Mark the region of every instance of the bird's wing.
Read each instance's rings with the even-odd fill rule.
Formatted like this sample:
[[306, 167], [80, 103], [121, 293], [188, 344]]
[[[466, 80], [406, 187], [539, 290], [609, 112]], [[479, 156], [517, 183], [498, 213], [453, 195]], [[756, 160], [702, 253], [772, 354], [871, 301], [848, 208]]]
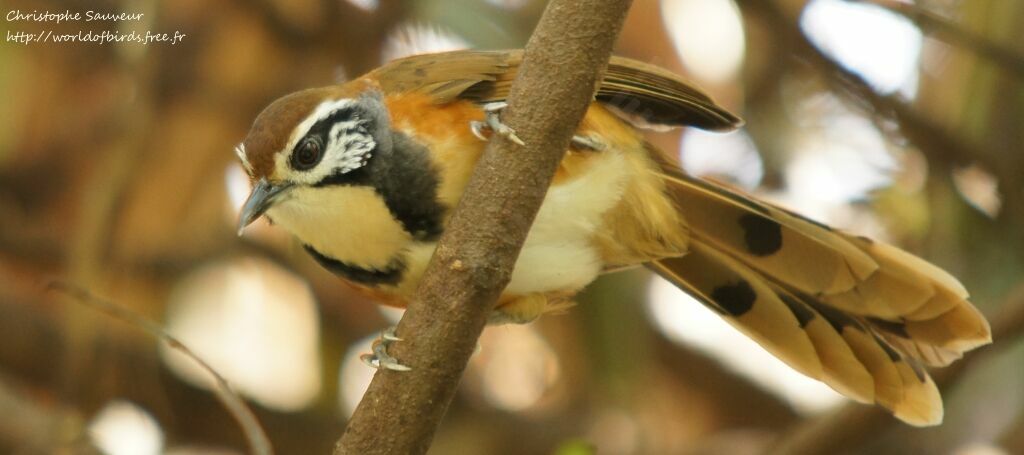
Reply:
[[[691, 126], [713, 130], [726, 130], [735, 128], [741, 123], [740, 119], [714, 103], [708, 96], [683, 79], [669, 71], [650, 64], [613, 56], [595, 95], [596, 99], [622, 118], [639, 127], [659, 129], [683, 126]], [[475, 51], [467, 50], [412, 56], [392, 62], [369, 74], [380, 83], [385, 92], [421, 92], [429, 95], [442, 104], [458, 99], [468, 99], [480, 103], [504, 101], [522, 60], [522, 51]]]

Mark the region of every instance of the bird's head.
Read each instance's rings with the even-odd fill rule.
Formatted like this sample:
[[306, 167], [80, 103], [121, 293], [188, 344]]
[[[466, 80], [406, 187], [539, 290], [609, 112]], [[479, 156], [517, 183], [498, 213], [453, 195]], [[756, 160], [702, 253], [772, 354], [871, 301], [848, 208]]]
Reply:
[[387, 154], [392, 142], [387, 110], [378, 91], [370, 89], [353, 93], [335, 86], [301, 91], [276, 100], [258, 116], [246, 138], [235, 151], [254, 184], [252, 191], [242, 208], [238, 225], [239, 231], [265, 213], [274, 220], [277, 209], [290, 205], [300, 206], [315, 204], [319, 193], [340, 185], [355, 187], [366, 184], [370, 165], [377, 156]]

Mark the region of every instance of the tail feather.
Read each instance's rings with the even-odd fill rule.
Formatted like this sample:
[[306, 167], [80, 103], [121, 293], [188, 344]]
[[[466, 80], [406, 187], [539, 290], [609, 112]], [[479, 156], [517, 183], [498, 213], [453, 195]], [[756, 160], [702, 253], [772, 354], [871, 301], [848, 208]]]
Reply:
[[[854, 238], [842, 233], [880, 264], [879, 271], [849, 292], [835, 296], [822, 296], [823, 301], [842, 310], [867, 317], [878, 328], [894, 336], [947, 351], [958, 357], [964, 352], [992, 342], [989, 324], [983, 316], [966, 298], [968, 294], [961, 284], [941, 269], [895, 247], [863, 238]], [[920, 347], [906, 353], [932, 364], [929, 354], [920, 353]], [[923, 302], [917, 303], [924, 294], [929, 296]]]
[[878, 264], [862, 251], [841, 237], [832, 235], [825, 228], [776, 208], [680, 173], [666, 175], [673, 196], [684, 214], [700, 214], [685, 218], [692, 231], [702, 233], [705, 241], [761, 271], [770, 271], [782, 281], [803, 292], [810, 294], [834, 294], [850, 290], [877, 270]]
[[944, 411], [941, 395], [934, 381], [921, 366], [911, 359], [901, 359], [901, 361], [893, 361], [900, 375], [904, 388], [903, 398], [900, 403], [890, 409], [896, 417], [907, 423], [917, 426], [932, 426], [941, 424], [944, 416]]
[[810, 338], [801, 328], [804, 315], [792, 311], [769, 287], [767, 283], [754, 272], [737, 261], [700, 243], [692, 242], [690, 252], [682, 257], [654, 261], [650, 267], [695, 297], [789, 365], [804, 374], [816, 378], [823, 378], [823, 367]]
[[810, 305], [818, 310], [835, 328], [850, 346], [858, 359], [866, 365], [874, 380], [876, 395], [876, 403], [892, 412], [898, 418], [908, 423], [919, 426], [935, 425], [941, 422], [943, 414], [942, 400], [933, 381], [916, 359], [892, 344], [867, 320], [831, 307], [822, 302], [806, 296], [800, 296]]
[[[893, 250], [900, 251], [886, 245], [871, 244], [870, 249], [861, 247], [879, 266], [876, 272], [847, 291], [835, 294], [823, 295], [822, 299], [830, 305], [855, 314], [866, 315], [888, 320], [897, 320], [922, 308], [936, 295], [937, 290], [929, 278], [917, 272], [904, 262], [900, 261]], [[863, 240], [855, 239], [854, 245], [860, 246]]]
[[963, 352], [944, 348], [909, 338], [909, 336], [883, 332], [879, 334], [891, 345], [901, 352], [905, 353], [909, 356], [918, 360], [927, 366], [936, 367], [942, 367], [947, 366], [953, 362], [962, 358]]
[[806, 314], [801, 320], [801, 327], [812, 341], [817, 355], [823, 365], [824, 375], [818, 379], [849, 398], [862, 403], [874, 403], [876, 391], [873, 376], [864, 363], [858, 358], [857, 354], [844, 339], [841, 331], [813, 306], [803, 299], [771, 284], [772, 291], [796, 314]]
[[720, 315], [798, 371], [822, 381], [856, 401], [878, 403], [906, 422], [918, 426], [940, 424], [943, 413], [940, 393], [922, 365], [945, 366], [972, 349], [992, 341], [988, 323], [967, 299], [966, 289], [948, 273], [898, 248], [841, 232], [712, 183], [687, 176], [662, 163], [667, 185], [691, 231], [691, 250], [685, 257], [656, 260], [648, 266], [717, 311]]
[[880, 264], [879, 271], [847, 292], [823, 297], [829, 304], [854, 313], [894, 321], [904, 320], [923, 321], [933, 319], [959, 306], [970, 305], [966, 300], [967, 292], [958, 281], [936, 267], [898, 248], [862, 237], [854, 237], [842, 232], [838, 233], [860, 249]]
[[991, 343], [991, 331], [988, 323], [976, 308], [968, 303], [960, 305], [936, 318], [924, 321], [905, 321], [906, 331], [910, 338], [939, 347], [955, 351], [964, 352]]
[[960, 305], [964, 303], [964, 298], [952, 293], [948, 288], [942, 287], [936, 289], [936, 294], [927, 302], [918, 309], [901, 317], [904, 319], [914, 321], [923, 321], [936, 318]]
[[804, 295], [790, 292], [767, 280], [763, 275], [723, 253], [700, 242], [693, 242], [690, 253], [682, 257], [661, 259], [648, 266], [698, 299], [793, 368], [810, 377], [820, 380], [844, 395], [863, 403], [876, 403], [892, 411], [897, 417], [915, 425], [932, 425], [941, 422], [942, 403], [933, 382], [918, 364], [894, 349], [865, 322]]

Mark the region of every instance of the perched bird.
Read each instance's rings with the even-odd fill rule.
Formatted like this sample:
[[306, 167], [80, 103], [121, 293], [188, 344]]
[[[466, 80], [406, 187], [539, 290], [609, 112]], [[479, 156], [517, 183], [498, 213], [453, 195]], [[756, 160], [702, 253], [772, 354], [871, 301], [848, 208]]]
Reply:
[[[990, 328], [960, 283], [945, 271], [895, 247], [839, 231], [738, 191], [685, 174], [674, 161], [646, 142], [636, 129], [690, 126], [712, 130], [731, 130], [741, 121], [668, 70], [624, 58], [613, 58], [545, 198], [491, 321], [524, 323], [570, 304], [573, 295], [604, 272], [642, 264], [682, 288], [799, 372], [824, 382], [856, 402], [877, 403], [914, 426], [938, 424], [943, 416], [941, 397], [923, 366], [945, 366], [969, 350], [990, 342]], [[348, 83], [296, 92], [275, 101], [259, 115], [237, 153], [255, 186], [242, 209], [239, 230], [263, 215], [295, 236], [322, 266], [384, 304], [402, 306], [410, 298], [481, 153], [488, 134], [503, 134], [516, 141], [515, 133], [500, 122], [499, 113], [522, 58], [522, 51], [458, 51], [415, 56], [395, 61]], [[370, 359], [375, 367], [406, 368], [380, 348]]]

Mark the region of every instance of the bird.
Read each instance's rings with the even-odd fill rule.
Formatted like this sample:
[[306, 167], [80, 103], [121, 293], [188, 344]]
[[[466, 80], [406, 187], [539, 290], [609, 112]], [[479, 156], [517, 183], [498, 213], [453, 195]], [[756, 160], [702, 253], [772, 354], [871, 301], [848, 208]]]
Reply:
[[[794, 369], [824, 383], [854, 401], [882, 406], [905, 423], [917, 426], [938, 425], [943, 419], [942, 399], [926, 367], [947, 366], [968, 351], [991, 342], [990, 324], [972, 304], [965, 286], [947, 272], [900, 248], [825, 225], [720, 182], [698, 178], [682, 171], [677, 161], [645, 140], [641, 130], [689, 127], [715, 131], [735, 130], [743, 122], [681, 76], [648, 63], [612, 56], [556, 173], [520, 253], [510, 279], [488, 321], [493, 324], [529, 322], [546, 313], [561, 312], [573, 304], [573, 296], [602, 274], [643, 265], [695, 298]], [[348, 82], [290, 93], [272, 102], [257, 116], [244, 140], [234, 149], [254, 188], [240, 211], [238, 231], [262, 216], [291, 234], [316, 261], [354, 289], [385, 305], [403, 307], [411, 298], [488, 139], [497, 133], [521, 144], [514, 131], [500, 121], [500, 114], [523, 57], [522, 50], [488, 51], [464, 50], [412, 56], [395, 60]], [[387, 354], [386, 344], [400, 340], [392, 331], [385, 332], [367, 359], [373, 367], [401, 370], [409, 368]]]

